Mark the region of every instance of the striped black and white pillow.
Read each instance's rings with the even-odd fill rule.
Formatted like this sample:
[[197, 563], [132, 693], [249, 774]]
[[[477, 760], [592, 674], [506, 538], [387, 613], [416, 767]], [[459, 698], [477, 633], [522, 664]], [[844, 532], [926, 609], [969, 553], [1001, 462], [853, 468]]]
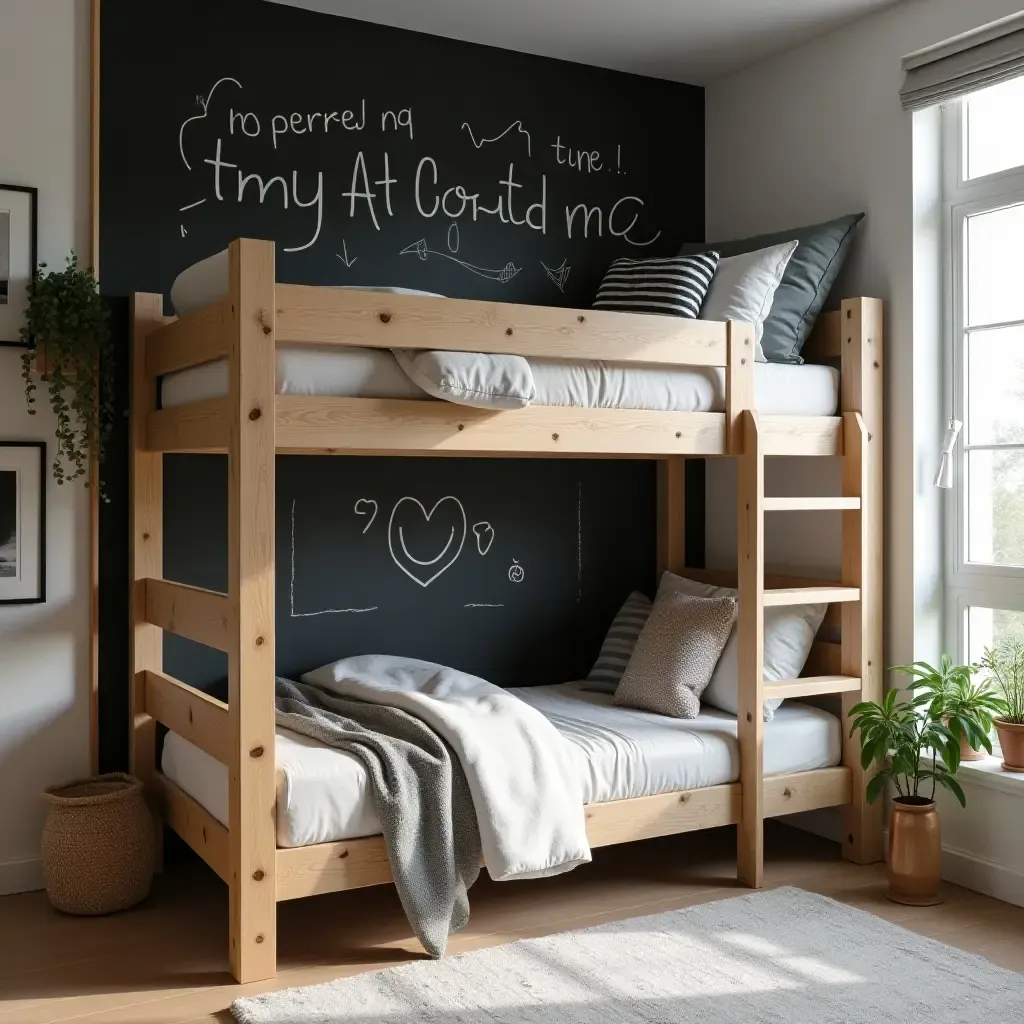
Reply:
[[711, 251], [689, 256], [639, 260], [621, 258], [614, 261], [602, 281], [593, 308], [628, 312], [661, 314], [696, 319], [705, 295], [709, 288], [719, 260], [718, 252]]
[[614, 693], [621, 679], [652, 608], [652, 602], [641, 592], [632, 592], [615, 617], [607, 633], [596, 661], [585, 682], [583, 689], [596, 692]]

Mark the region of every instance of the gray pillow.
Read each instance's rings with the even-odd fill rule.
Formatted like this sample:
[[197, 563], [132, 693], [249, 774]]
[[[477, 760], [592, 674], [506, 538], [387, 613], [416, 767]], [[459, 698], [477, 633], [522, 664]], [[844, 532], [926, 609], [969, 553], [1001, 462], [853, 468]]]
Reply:
[[613, 620], [609, 628], [596, 661], [581, 689], [593, 692], [614, 693], [632, 655], [639, 635], [651, 611], [652, 603], [644, 594], [634, 590], [629, 596]]
[[656, 600], [613, 698], [615, 704], [649, 711], [681, 719], [695, 719], [700, 711], [700, 696], [710, 681], [718, 660], [731, 632], [736, 613], [737, 601], [730, 597], [702, 598], [665, 590]]
[[800, 353], [828, 296], [830, 290], [845, 260], [853, 235], [853, 229], [863, 217], [863, 213], [841, 217], [829, 222], [721, 243], [686, 243], [679, 255], [687, 255], [713, 248], [723, 258], [749, 252], [795, 239], [800, 243], [788, 264], [775, 294], [771, 310], [764, 322], [761, 346], [767, 361], [797, 364], [804, 362]]

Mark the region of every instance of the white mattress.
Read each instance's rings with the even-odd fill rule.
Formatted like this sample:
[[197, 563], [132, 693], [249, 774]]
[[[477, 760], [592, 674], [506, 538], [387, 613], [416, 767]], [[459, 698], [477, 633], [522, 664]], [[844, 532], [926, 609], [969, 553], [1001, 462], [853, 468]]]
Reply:
[[[613, 706], [610, 696], [582, 691], [578, 682], [512, 690], [543, 713], [572, 745], [586, 804], [700, 788], [736, 781], [740, 775], [736, 718], [712, 708], [703, 709], [697, 720], [685, 721]], [[276, 747], [277, 777], [277, 840], [280, 847], [294, 847], [380, 834], [380, 826], [369, 795], [367, 774], [359, 758], [279, 728]], [[841, 760], [841, 724], [835, 716], [813, 707], [788, 700], [764, 726], [764, 763], [766, 776], [834, 766]], [[228, 768], [173, 732], [166, 735], [162, 758], [162, 771], [225, 825], [228, 818]]]
[[[632, 366], [610, 363], [530, 359], [536, 390], [535, 405], [592, 408], [621, 408], [692, 412], [722, 412], [725, 408], [725, 373], [724, 368]], [[343, 349], [309, 346], [286, 346], [277, 351], [277, 394], [433, 400], [406, 376], [389, 350], [355, 348]], [[815, 364], [795, 365], [758, 362], [755, 366], [755, 407], [766, 415], [833, 416], [838, 404], [839, 372], [832, 367]], [[161, 402], [164, 409], [227, 394], [227, 362], [219, 360], [162, 377]]]

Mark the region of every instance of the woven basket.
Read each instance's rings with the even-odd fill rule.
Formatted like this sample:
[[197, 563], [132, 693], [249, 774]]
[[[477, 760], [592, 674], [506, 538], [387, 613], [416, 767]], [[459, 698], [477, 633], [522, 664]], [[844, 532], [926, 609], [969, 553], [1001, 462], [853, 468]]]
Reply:
[[146, 898], [151, 886], [155, 854], [155, 834], [152, 818], [142, 796], [143, 783], [128, 774], [112, 773], [49, 788], [44, 792], [49, 808], [42, 839], [41, 860], [44, 882], [50, 902], [56, 909], [78, 915], [98, 915], [126, 909]]

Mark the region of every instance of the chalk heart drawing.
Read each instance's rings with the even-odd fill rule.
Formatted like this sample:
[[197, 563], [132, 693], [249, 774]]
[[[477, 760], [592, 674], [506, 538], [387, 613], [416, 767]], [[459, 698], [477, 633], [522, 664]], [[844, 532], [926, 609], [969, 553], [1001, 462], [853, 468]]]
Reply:
[[[395, 504], [389, 521], [388, 540], [391, 556], [400, 569], [421, 586], [425, 588], [455, 563], [461, 553], [467, 535], [467, 522], [464, 509], [460, 501], [453, 496], [444, 496], [429, 510], [416, 498], [405, 496]], [[421, 548], [429, 545], [428, 550], [418, 550], [414, 555], [410, 550], [411, 537], [414, 532], [418, 535], [417, 543]], [[424, 524], [430, 528], [424, 531]]]
[[378, 503], [373, 499], [360, 498], [356, 502], [353, 510], [356, 515], [369, 515], [370, 517], [362, 533], [367, 533], [374, 521], [378, 512]]
[[494, 530], [491, 524], [485, 520], [477, 523], [473, 524], [472, 530], [476, 538], [478, 551], [481, 556], [485, 556], [488, 552], [494, 540]]

